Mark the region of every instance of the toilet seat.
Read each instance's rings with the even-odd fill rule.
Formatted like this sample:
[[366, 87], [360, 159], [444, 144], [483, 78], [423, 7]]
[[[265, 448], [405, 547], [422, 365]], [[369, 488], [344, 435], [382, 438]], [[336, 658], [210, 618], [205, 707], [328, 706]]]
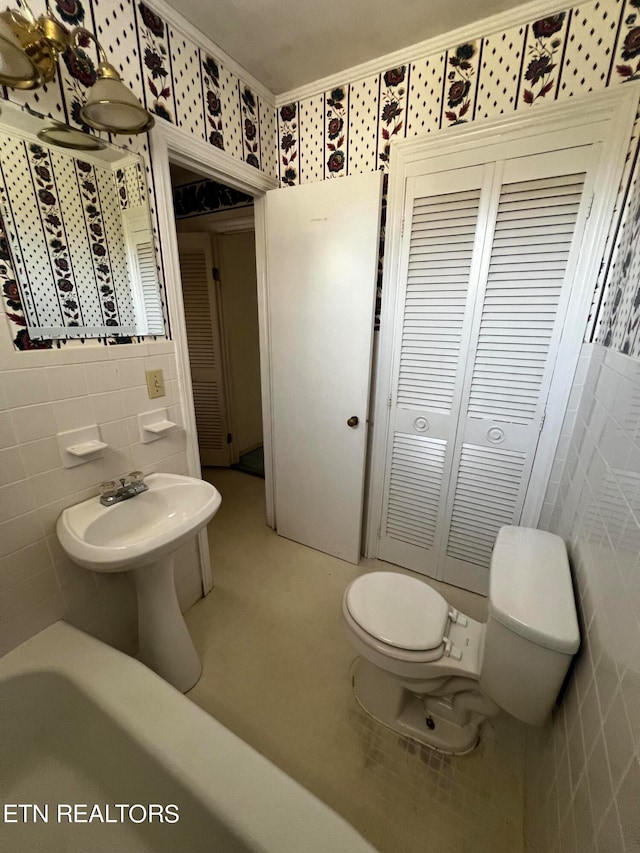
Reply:
[[346, 594], [346, 606], [353, 621], [368, 634], [388, 646], [412, 652], [421, 652], [438, 649], [442, 646], [449, 619], [449, 607], [445, 599], [437, 592], [426, 584], [408, 576], [390, 572], [375, 572], [358, 577], [349, 587]]

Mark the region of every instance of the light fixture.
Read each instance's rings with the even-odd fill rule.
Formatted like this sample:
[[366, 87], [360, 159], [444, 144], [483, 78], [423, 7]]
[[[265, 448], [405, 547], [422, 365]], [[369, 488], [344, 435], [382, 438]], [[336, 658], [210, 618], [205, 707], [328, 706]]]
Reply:
[[89, 91], [85, 103], [80, 110], [81, 119], [88, 125], [98, 130], [116, 133], [136, 134], [149, 130], [154, 124], [153, 117], [124, 83], [115, 68], [109, 63], [105, 52], [95, 35], [81, 26], [70, 30], [54, 17], [49, 6], [45, 15], [36, 19], [25, 0], [21, 0], [22, 11], [6, 10], [0, 13], [0, 84], [15, 89], [33, 89], [41, 87], [55, 77], [60, 55], [68, 49], [76, 51], [81, 38], [88, 38], [96, 44], [99, 55], [99, 63], [96, 73], [96, 81]]
[[61, 124], [56, 123], [41, 129], [37, 132], [37, 137], [42, 141], [50, 145], [82, 151], [93, 151], [102, 150], [107, 147], [105, 142], [98, 137]]

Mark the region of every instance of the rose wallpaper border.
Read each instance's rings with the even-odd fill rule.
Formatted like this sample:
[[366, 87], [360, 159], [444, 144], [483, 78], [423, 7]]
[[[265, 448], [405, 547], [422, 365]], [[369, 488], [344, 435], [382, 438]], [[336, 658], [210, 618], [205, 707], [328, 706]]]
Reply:
[[[379, 169], [388, 171], [390, 141], [476, 120], [477, 97], [481, 82], [490, 87], [495, 70], [484, 54], [487, 39], [500, 33], [487, 33], [453, 46], [447, 51], [441, 68], [437, 90], [432, 97], [432, 104], [440, 103], [438, 121], [424, 127], [415, 118], [428, 109], [429, 104], [422, 102], [420, 92], [411, 85], [410, 75], [439, 58], [430, 57], [391, 68], [380, 68], [373, 88], [377, 88], [377, 145], [365, 167], [359, 155], [355, 168], [350, 161], [347, 145], [340, 146], [340, 160], [330, 167], [325, 163], [324, 178]], [[527, 109], [572, 95], [562, 85], [569, 49], [586, 64], [591, 62], [588, 45], [575, 44], [576, 39], [582, 38], [577, 28], [577, 10], [586, 15], [586, 6], [568, 8], [550, 16], [522, 24], [521, 44], [510, 46], [509, 54], [522, 56], [511, 111]], [[593, 38], [599, 45], [598, 69], [590, 68], [591, 76], [579, 91], [584, 93], [640, 79], [640, 0], [604, 0], [594, 4]], [[297, 117], [305, 103], [313, 96], [278, 106], [279, 179], [283, 187], [305, 182], [301, 176], [313, 172], [305, 169], [304, 150], [313, 151], [311, 144], [306, 146]], [[340, 106], [340, 120], [345, 129], [344, 139], [356, 120], [350, 107], [354, 87], [362, 80], [354, 79], [333, 90], [340, 95], [325, 93], [325, 128], [336, 121], [336, 100]], [[504, 114], [507, 110], [500, 106], [491, 115]], [[506, 55], [493, 61], [497, 69]], [[604, 9], [599, 18], [595, 17], [595, 9]], [[608, 21], [615, 12], [615, 26]], [[594, 85], [594, 70], [600, 81]]]

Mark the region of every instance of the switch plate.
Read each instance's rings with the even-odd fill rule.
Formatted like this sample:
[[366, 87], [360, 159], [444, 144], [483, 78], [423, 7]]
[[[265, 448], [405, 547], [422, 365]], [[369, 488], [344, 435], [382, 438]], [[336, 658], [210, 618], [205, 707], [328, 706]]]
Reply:
[[149, 399], [152, 399], [165, 396], [165, 389], [162, 369], [146, 371], [146, 379]]

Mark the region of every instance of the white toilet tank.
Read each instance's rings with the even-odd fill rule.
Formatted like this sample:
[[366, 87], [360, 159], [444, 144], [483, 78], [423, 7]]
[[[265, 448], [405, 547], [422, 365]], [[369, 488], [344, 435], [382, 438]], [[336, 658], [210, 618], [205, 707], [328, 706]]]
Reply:
[[481, 689], [505, 710], [524, 722], [541, 726], [550, 713], [572, 658], [580, 645], [580, 638], [568, 559], [564, 543], [560, 537], [540, 530], [506, 525], [501, 529], [496, 540], [491, 561], [488, 617], [480, 682]]

